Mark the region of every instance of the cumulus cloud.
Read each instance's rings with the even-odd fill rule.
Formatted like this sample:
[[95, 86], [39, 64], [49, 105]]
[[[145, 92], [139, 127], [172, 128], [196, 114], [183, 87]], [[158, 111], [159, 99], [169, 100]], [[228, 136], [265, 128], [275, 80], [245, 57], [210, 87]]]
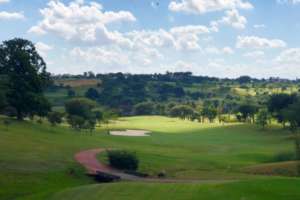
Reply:
[[217, 11], [235, 9], [251, 9], [254, 7], [253, 6], [250, 2], [241, 0], [182, 0], [178, 1], [171, 1], [169, 5], [169, 10], [176, 12], [181, 12], [197, 14], [202, 14], [210, 12]]
[[217, 21], [213, 21], [211, 22], [211, 26], [216, 30], [218, 30], [220, 25], [227, 25], [232, 27], [236, 29], [243, 29], [245, 28], [247, 23], [247, 19], [243, 16], [242, 17], [237, 9], [233, 9], [225, 12], [225, 16], [221, 18], [221, 19]]
[[29, 33], [34, 33], [39, 35], [43, 35], [49, 33], [54, 34], [67, 40], [72, 40], [86, 42], [98, 42], [99, 44], [112, 43], [122, 43], [126, 44], [129, 42], [121, 36], [123, 35], [116, 31], [109, 31], [106, 26], [107, 25], [113, 23], [120, 22], [129, 22], [136, 21], [136, 18], [130, 12], [124, 11], [115, 12], [109, 11], [106, 12], [102, 11], [102, 5], [94, 2], [88, 3], [90, 4], [85, 4], [83, 0], [78, 0], [71, 2], [67, 5], [63, 3], [58, 0], [51, 0], [46, 8], [39, 10], [43, 18], [37, 25], [30, 28]]
[[70, 52], [70, 56], [77, 60], [82, 61], [89, 63], [95, 62], [99, 64], [119, 64], [124, 65], [129, 63], [128, 57], [118, 50], [111, 50], [100, 47], [95, 47], [87, 48], [83, 49], [79, 47], [74, 47]]
[[42, 42], [37, 42], [35, 45], [36, 48], [39, 54], [43, 57], [47, 57], [47, 53], [54, 48], [52, 47], [54, 46], [51, 46]]
[[219, 48], [215, 47], [207, 47], [206, 49], [205, 47], [205, 52], [209, 54], [225, 54], [229, 55], [234, 53], [234, 50], [230, 47]]
[[0, 20], [20, 20], [25, 19], [25, 17], [23, 13], [21, 12], [12, 12], [0, 11]]
[[271, 39], [263, 38], [255, 36], [238, 36], [236, 44], [237, 49], [238, 48], [247, 48], [256, 49], [275, 48], [281, 48], [286, 47], [286, 43], [283, 41], [279, 39]]
[[286, 64], [295, 64], [299, 65], [300, 63], [300, 48], [289, 48], [291, 49], [287, 49], [281, 52], [279, 56], [275, 59], [276, 62]]
[[170, 31], [171, 34], [173, 35], [175, 43], [174, 45], [176, 49], [181, 50], [199, 50], [200, 48], [199, 39], [199, 35], [201, 34], [210, 33], [210, 29], [204, 26], [199, 25], [197, 26], [187, 26], [173, 27]]
[[265, 55], [264, 51], [253, 51], [251, 52], [250, 52], [243, 54], [243, 56], [248, 58], [255, 59], [261, 58]]
[[169, 30], [162, 29], [149, 31], [144, 30], [140, 31], [134, 31], [124, 34], [125, 37], [130, 40], [134, 47], [134, 48], [143, 46], [161, 48], [174, 48], [177, 50], [199, 50], [200, 48], [199, 39], [200, 41], [200, 35], [207, 34], [211, 32], [210, 28], [200, 25], [188, 25], [186, 26], [178, 26], [174, 27]]

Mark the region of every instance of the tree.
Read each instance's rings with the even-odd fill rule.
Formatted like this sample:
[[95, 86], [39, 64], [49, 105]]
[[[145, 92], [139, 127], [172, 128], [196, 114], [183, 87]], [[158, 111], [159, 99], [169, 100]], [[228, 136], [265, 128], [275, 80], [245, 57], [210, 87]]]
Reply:
[[250, 83], [252, 79], [250, 78], [252, 77], [246, 76], [239, 76], [241, 77], [237, 78], [237, 81], [241, 84], [243, 84]]
[[269, 114], [267, 110], [268, 109], [263, 109], [259, 110], [259, 111], [257, 115], [256, 122], [256, 123], [262, 127], [264, 129], [267, 125], [270, 118]]
[[253, 122], [255, 121], [254, 118], [255, 114], [257, 109], [256, 106], [249, 104], [243, 104], [238, 107], [238, 112], [242, 113], [241, 114], [242, 120], [245, 121], [250, 118], [250, 120], [251, 118]]
[[190, 106], [184, 105], [176, 105], [178, 106], [174, 106], [170, 111], [170, 115], [173, 117], [178, 117], [182, 119], [191, 119], [193, 116], [194, 111]]
[[152, 115], [154, 110], [154, 104], [151, 102], [143, 102], [141, 103], [140, 103], [134, 106], [134, 114], [137, 115]]
[[79, 130], [83, 129], [87, 129], [91, 130], [95, 127], [96, 123], [96, 116], [93, 110], [96, 106], [95, 102], [85, 98], [78, 98], [68, 101], [65, 105], [65, 107], [67, 115], [68, 123], [70, 124], [72, 128]]
[[7, 81], [5, 77], [6, 76], [0, 76], [0, 112], [2, 113], [5, 108], [7, 105], [7, 101], [6, 97], [7, 91]]
[[206, 118], [212, 123], [217, 116], [217, 110], [211, 107], [204, 107], [202, 110], [201, 115], [205, 118]]
[[58, 124], [62, 123], [63, 113], [57, 112], [58, 111], [54, 111], [49, 113], [48, 112], [47, 118], [49, 122], [49, 124], [50, 122], [52, 126], [56, 126]]
[[75, 97], [76, 96], [76, 92], [71, 88], [70, 87], [67, 91], [68, 98], [69, 97]]
[[96, 89], [92, 88], [90, 88], [86, 91], [85, 96], [85, 97], [90, 99], [93, 100], [97, 100], [99, 97], [99, 93]]
[[[295, 148], [296, 152], [297, 160], [300, 161], [300, 137], [298, 131], [298, 130], [300, 126], [300, 114], [299, 116], [300, 110], [300, 102], [298, 99], [298, 101], [290, 105], [282, 111], [282, 115], [284, 119], [285, 120], [289, 122], [291, 131], [294, 135], [295, 141]], [[298, 170], [297, 170], [299, 177], [300, 175], [300, 163], [298, 163]]]
[[6, 99], [8, 105], [16, 110], [17, 119], [21, 120], [27, 116], [31, 116], [35, 114], [43, 114], [49, 111], [49, 106], [45, 106], [47, 101], [43, 94], [44, 89], [51, 83], [49, 74], [46, 70], [46, 64], [43, 59], [38, 53], [33, 43], [27, 40], [17, 38], [8, 41], [4, 41], [0, 46], [0, 76], [6, 76], [8, 80]]
[[269, 113], [270, 112], [276, 118], [278, 122], [283, 124], [285, 127], [285, 122], [284, 117], [282, 113], [283, 110], [287, 108], [290, 104], [293, 104], [296, 100], [297, 99], [296, 95], [282, 94], [273, 94], [269, 99], [267, 103]]

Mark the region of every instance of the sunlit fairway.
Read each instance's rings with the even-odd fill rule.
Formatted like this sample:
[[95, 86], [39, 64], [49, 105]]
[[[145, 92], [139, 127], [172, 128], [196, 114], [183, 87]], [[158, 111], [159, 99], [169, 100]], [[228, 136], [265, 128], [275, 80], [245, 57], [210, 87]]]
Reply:
[[[202, 198], [207, 199], [221, 199], [224, 195], [233, 199], [263, 199], [289, 199], [299, 199], [300, 191], [296, 186], [300, 184], [300, 179], [259, 176], [244, 173], [243, 168], [263, 163], [271, 162], [275, 155], [281, 152], [293, 152], [293, 141], [289, 139], [289, 131], [284, 131], [279, 127], [273, 127], [263, 131], [254, 125], [236, 124], [203, 124], [171, 118], [155, 116], [151, 117], [138, 117], [122, 118], [108, 125], [101, 125], [94, 133], [84, 132], [76, 132], [66, 127], [52, 127], [46, 123], [40, 124], [29, 122], [13, 122], [8, 126], [0, 124], [0, 199], [32, 199], [36, 200], [43, 199], [94, 199], [196, 199]], [[102, 147], [116, 148], [136, 151], [140, 161], [140, 171], [149, 173], [152, 177], [164, 170], [169, 178], [208, 180], [216, 181], [209, 184], [165, 184], [153, 183], [149, 184], [131, 183], [121, 183], [102, 185], [92, 185], [96, 183], [84, 176], [84, 170], [73, 159], [74, 154], [81, 150]], [[107, 134], [106, 127], [110, 129], [141, 129], [151, 131], [151, 137], [133, 137], [111, 136]], [[105, 155], [99, 155], [99, 159], [105, 160]]]

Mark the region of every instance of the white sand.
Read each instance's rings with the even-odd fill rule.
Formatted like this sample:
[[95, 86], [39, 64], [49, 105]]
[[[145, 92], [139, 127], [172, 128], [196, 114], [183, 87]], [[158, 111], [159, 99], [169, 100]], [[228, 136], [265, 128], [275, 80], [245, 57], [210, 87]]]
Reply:
[[137, 137], [150, 136], [149, 133], [150, 133], [149, 131], [141, 130], [127, 130], [125, 131], [110, 131], [110, 135], [118, 136], [122, 136]]

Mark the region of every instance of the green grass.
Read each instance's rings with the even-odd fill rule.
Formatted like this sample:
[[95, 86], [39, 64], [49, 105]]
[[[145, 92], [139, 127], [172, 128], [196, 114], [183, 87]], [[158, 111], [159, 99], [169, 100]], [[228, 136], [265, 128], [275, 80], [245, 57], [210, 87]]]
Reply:
[[193, 184], [156, 184], [134, 183], [123, 183], [100, 185], [93, 185], [67, 190], [57, 195], [51, 200], [62, 200], [66, 199], [79, 200], [84, 200], [88, 198], [90, 200], [104, 200], [108, 199], [113, 200], [130, 200], [135, 199], [152, 200], [156, 199], [173, 200], [199, 200], [197, 199], [214, 200], [226, 199], [235, 200], [296, 200], [300, 199], [300, 195], [299, 188], [300, 180], [286, 179], [275, 179], [273, 180], [245, 181], [225, 184], [209, 184], [205, 185]]
[[[228, 192], [233, 195], [235, 187], [240, 187], [242, 191], [255, 186], [257, 181], [262, 184], [266, 181], [270, 181], [270, 188], [274, 186], [275, 191], [278, 182], [283, 181], [292, 186], [299, 179], [275, 179], [243, 173], [242, 169], [249, 166], [264, 163], [270, 160], [279, 152], [293, 151], [293, 142], [289, 138], [289, 134], [276, 126], [261, 132], [255, 125], [231, 124], [224, 126], [217, 124], [203, 124], [164, 117], [154, 116], [152, 117], [139, 117], [123, 118], [109, 125], [109, 129], [144, 129], [152, 131], [151, 137], [126, 137], [110, 136], [106, 134], [105, 127], [98, 127], [96, 133], [74, 132], [67, 127], [52, 127], [46, 124], [39, 124], [28, 122], [14, 122], [7, 127], [0, 123], [0, 199], [27, 199], [42, 200], [50, 198], [55, 194], [60, 193], [56, 198], [60, 199], [71, 199], [67, 197], [72, 194], [73, 189], [82, 191], [82, 195], [86, 194], [91, 195], [88, 191], [93, 188], [95, 194], [102, 189], [107, 199], [115, 190], [119, 191], [111, 199], [133, 199], [133, 191], [141, 189], [136, 199], [146, 199], [151, 197], [150, 191], [158, 191], [152, 199], [162, 199], [158, 196], [173, 190], [178, 193], [178, 199], [191, 199], [207, 195], [207, 199], [214, 199], [214, 187], [220, 187], [220, 195], [224, 195]], [[147, 184], [123, 183], [103, 185], [88, 185], [94, 182], [83, 175], [84, 171], [73, 159], [74, 154], [81, 150], [101, 147], [106, 147], [132, 150], [136, 151], [141, 163], [139, 170], [148, 173], [154, 176], [161, 171], [166, 171], [168, 177], [183, 179], [189, 179], [194, 178], [202, 180], [249, 180], [241, 183], [230, 183], [215, 186], [211, 185], [183, 184]], [[299, 195], [300, 191], [298, 193], [284, 185], [282, 190], [295, 195]], [[194, 196], [188, 196], [189, 192], [198, 191]], [[264, 195], [258, 194], [258, 199], [263, 199]], [[127, 184], [130, 189], [126, 195]], [[179, 198], [186, 193], [186, 198]], [[273, 197], [271, 193], [267, 199]], [[63, 198], [59, 195], [67, 195]], [[89, 195], [86, 199], [92, 199]], [[261, 188], [258, 183], [257, 189]]]

